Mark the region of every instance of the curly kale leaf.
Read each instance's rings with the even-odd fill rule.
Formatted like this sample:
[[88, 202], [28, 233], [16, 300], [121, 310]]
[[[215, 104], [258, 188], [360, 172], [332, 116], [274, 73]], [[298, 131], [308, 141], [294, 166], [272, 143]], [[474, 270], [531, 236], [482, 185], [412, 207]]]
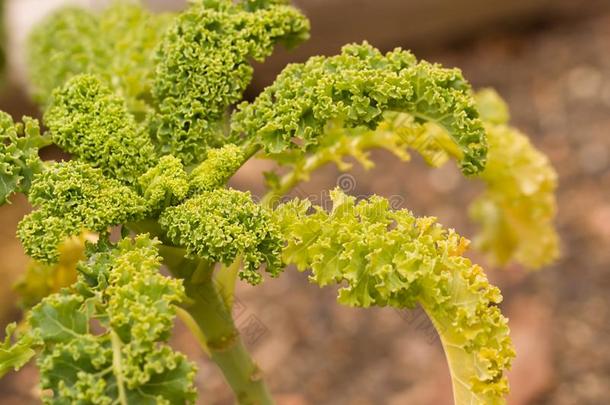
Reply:
[[502, 403], [508, 388], [505, 372], [514, 356], [507, 323], [497, 306], [502, 300], [499, 290], [489, 284], [481, 268], [462, 256], [469, 242], [453, 232], [445, 230], [431, 218], [416, 218], [407, 210], [391, 211], [387, 200], [376, 196], [360, 202], [336, 190], [332, 193], [333, 207], [329, 214], [318, 207], [311, 214], [309, 202], [294, 201], [279, 207], [274, 214], [287, 242], [283, 255], [285, 262], [295, 264], [300, 271], [311, 270], [311, 281], [322, 286], [333, 284], [341, 285], [338, 302], [356, 307], [387, 306], [412, 308], [419, 303], [429, 315], [440, 335], [450, 364], [456, 403], [483, 404]]
[[239, 257], [243, 258], [244, 267], [239, 276], [253, 285], [262, 281], [262, 277], [256, 270], [266, 263], [266, 271], [276, 277], [282, 269], [281, 254], [282, 240], [277, 227], [271, 220], [271, 212], [253, 202], [249, 193], [228, 189], [217, 189], [212, 191], [204, 191], [180, 205], [166, 209], [158, 221], [174, 244], [185, 247], [189, 255], [202, 258], [211, 262], [220, 262], [228, 266]]
[[368, 44], [344, 46], [341, 55], [330, 57], [313, 57], [307, 63], [290, 65], [281, 73], [273, 84], [261, 93], [253, 103], [243, 103], [233, 115], [232, 129], [235, 136], [243, 135], [261, 145], [268, 153], [277, 153], [296, 148], [307, 150], [315, 147], [326, 126], [330, 121], [339, 120], [347, 127], [364, 126], [374, 130], [381, 121], [385, 111], [407, 112], [422, 122], [434, 122], [446, 129], [462, 152], [461, 167], [464, 174], [476, 174], [484, 168], [487, 149], [485, 132], [476, 110], [470, 87], [457, 69], [447, 69], [422, 61], [418, 62], [411, 53], [398, 49], [384, 55]]
[[98, 78], [91, 75], [78, 75], [69, 80], [66, 84], [53, 93], [52, 101], [44, 116], [44, 122], [49, 127], [53, 140], [56, 144], [80, 159], [102, 169], [104, 174], [121, 180], [127, 183], [134, 183], [139, 176], [147, 170], [156, 157], [152, 143], [147, 134], [139, 129], [133, 117], [128, 111], [123, 98], [117, 95]]
[[194, 368], [182, 354], [173, 351], [167, 344], [175, 315], [174, 306], [184, 298], [184, 290], [180, 281], [159, 274], [160, 260], [154, 241], [145, 236], [139, 236], [134, 240], [121, 240], [116, 247], [92, 254], [79, 268], [81, 274], [75, 286], [46, 298], [31, 311], [28, 321], [31, 328], [30, 335], [36, 337], [41, 352], [38, 360], [41, 376], [41, 388], [51, 390], [52, 395], [43, 397], [44, 402], [52, 404], [93, 403], [102, 404], [181, 404], [194, 403], [195, 393], [193, 386]]
[[139, 185], [143, 196], [150, 208], [150, 211], [157, 214], [165, 208], [179, 203], [186, 197], [189, 191], [189, 185], [188, 176], [180, 160], [170, 155], [162, 157], [157, 164], [139, 178]]
[[30, 190], [29, 198], [31, 203], [39, 209], [28, 215], [19, 223], [18, 235], [28, 255], [37, 260], [47, 263], [56, 263], [59, 257], [58, 246], [69, 236], [79, 235], [84, 230], [106, 234], [108, 227], [141, 218], [149, 209], [146, 201], [130, 188], [113, 179], [105, 178], [101, 170], [79, 161], [70, 161], [51, 164], [40, 174], [35, 177]]
[[8, 198], [15, 192], [28, 192], [33, 178], [38, 173], [43, 170], [43, 164], [38, 154], [39, 149], [49, 143], [45, 137], [41, 136], [38, 121], [28, 117], [24, 117], [23, 124], [15, 124], [11, 116], [4, 112], [0, 112], [0, 205], [8, 202]]
[[207, 154], [207, 159], [193, 169], [189, 175], [191, 192], [195, 193], [212, 190], [224, 186], [229, 179], [239, 168], [243, 163], [245, 159], [244, 154], [241, 148], [233, 144], [227, 144], [221, 148], [215, 149], [210, 149]]
[[306, 18], [294, 8], [281, 5], [271, 5], [250, 12], [230, 1], [196, 2], [186, 11], [179, 16], [168, 30], [158, 52], [157, 66], [153, 88], [153, 95], [159, 111], [151, 117], [150, 128], [152, 136], [156, 141], [162, 154], [171, 153], [182, 160], [185, 165], [202, 161], [208, 148], [221, 146], [226, 140], [222, 122], [229, 106], [241, 100], [242, 95], [252, 78], [253, 69], [250, 65], [250, 59], [261, 61], [271, 53], [275, 44], [279, 42], [291, 46], [306, 38], [309, 27]]

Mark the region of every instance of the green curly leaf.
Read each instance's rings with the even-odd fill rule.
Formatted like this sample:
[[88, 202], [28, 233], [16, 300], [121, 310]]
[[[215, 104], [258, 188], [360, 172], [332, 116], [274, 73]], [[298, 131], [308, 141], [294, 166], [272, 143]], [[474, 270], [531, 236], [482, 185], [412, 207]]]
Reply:
[[29, 196], [30, 202], [39, 209], [24, 217], [18, 227], [18, 235], [28, 255], [45, 263], [56, 263], [59, 257], [58, 246], [69, 236], [79, 235], [84, 230], [106, 234], [108, 227], [141, 218], [149, 210], [146, 201], [132, 190], [118, 181], [104, 177], [100, 169], [96, 169], [83, 162], [70, 161], [52, 164], [34, 179]]
[[431, 218], [416, 218], [407, 210], [391, 211], [387, 200], [376, 196], [356, 204], [355, 199], [336, 190], [331, 195], [333, 203], [332, 211], [328, 213], [317, 207], [309, 214], [310, 206], [307, 201], [294, 201], [278, 208], [275, 215], [287, 242], [283, 255], [285, 261], [296, 265], [300, 271], [311, 270], [310, 280], [321, 286], [334, 284], [341, 285], [338, 299], [340, 303], [356, 307], [387, 306], [412, 308], [418, 303], [425, 309], [438, 331], [450, 365], [456, 404], [501, 404], [509, 388], [504, 373], [509, 367], [514, 354], [506, 320], [497, 306], [502, 300], [499, 290], [489, 284], [481, 268], [462, 256], [469, 242], [451, 230], [445, 230]]
[[144, 198], [150, 207], [153, 213], [157, 213], [169, 206], [174, 205], [182, 201], [188, 195], [189, 187], [188, 176], [180, 160], [170, 155], [161, 157], [158, 164], [150, 169], [143, 175], [139, 179], [139, 184]]
[[11, 116], [4, 112], [0, 112], [0, 205], [7, 203], [10, 196], [18, 192], [28, 192], [34, 175], [43, 170], [43, 164], [38, 154], [38, 150], [49, 143], [45, 137], [41, 136], [38, 121], [28, 117], [23, 117], [23, 124], [15, 124]]
[[240, 277], [252, 284], [259, 284], [263, 278], [256, 270], [266, 263], [266, 271], [273, 276], [278, 276], [282, 268], [280, 256], [282, 242], [277, 228], [271, 220], [270, 212], [253, 202], [249, 193], [228, 189], [217, 189], [215, 190], [202, 192], [180, 205], [166, 209], [159, 218], [159, 223], [166, 232], [171, 241], [177, 245], [185, 247], [188, 255], [202, 258], [211, 262], [219, 262], [228, 266], [239, 257], [243, 257], [244, 269], [239, 273]]
[[[196, 0], [180, 15], [152, 15], [138, 4], [117, 2], [98, 15], [74, 9], [61, 10], [34, 31], [29, 52], [33, 90], [39, 102], [48, 108], [44, 116], [50, 135], [40, 135], [36, 122], [28, 118], [18, 126], [7, 116], [0, 117], [0, 203], [14, 192], [25, 192], [37, 210], [24, 218], [17, 231], [28, 254], [39, 261], [22, 286], [32, 308], [22, 331], [7, 330], [8, 339], [0, 346], [0, 374], [21, 367], [37, 352], [45, 403], [154, 404], [194, 403], [193, 366], [168, 346], [177, 304], [183, 303], [187, 321], [223, 370], [239, 401], [265, 404], [271, 400], [257, 368], [245, 351], [229, 314], [236, 274], [254, 285], [263, 279], [261, 268], [276, 277], [287, 262], [311, 273], [311, 280], [320, 285], [339, 284], [339, 302], [354, 306], [424, 307], [439, 333], [450, 364], [456, 403], [501, 404], [508, 389], [505, 373], [514, 355], [506, 321], [498, 308], [502, 298], [497, 288], [489, 284], [481, 268], [462, 256], [469, 242], [429, 218], [417, 218], [407, 211], [390, 211], [388, 201], [377, 197], [361, 202], [335, 191], [331, 213], [297, 200], [271, 211], [267, 207], [323, 164], [334, 161], [342, 171], [349, 169], [349, 156], [370, 168], [369, 149], [382, 147], [407, 161], [413, 149], [434, 167], [454, 158], [467, 176], [476, 174], [489, 186], [471, 211], [484, 228], [476, 243], [501, 261], [513, 258], [536, 267], [556, 255], [557, 239], [551, 224], [555, 211], [555, 174], [545, 158], [519, 133], [506, 125], [509, 110], [491, 92], [474, 94], [458, 70], [418, 60], [410, 53], [399, 49], [384, 54], [367, 44], [345, 46], [340, 54], [291, 65], [255, 101], [236, 106], [253, 77], [252, 61], [263, 61], [279, 42], [289, 47], [307, 38], [309, 25], [305, 17], [285, 0]], [[228, 180], [250, 156], [258, 152], [290, 169], [284, 176], [266, 175], [273, 191], [258, 205], [248, 193], [225, 188]], [[74, 267], [80, 256], [64, 262], [61, 245], [70, 237], [86, 231], [100, 233], [99, 241], [87, 245], [87, 260]], [[149, 232], [161, 239], [165, 264], [177, 279], [161, 275], [157, 242], [143, 235], [111, 244], [108, 230], [120, 225], [123, 237], [132, 232]], [[75, 156], [73, 161], [45, 164], [38, 157], [38, 150], [52, 141]], [[186, 279], [188, 300], [180, 278]]]
[[261, 93], [253, 103], [243, 103], [233, 116], [232, 129], [235, 135], [245, 134], [246, 138], [254, 140], [272, 154], [295, 148], [307, 150], [316, 146], [329, 121], [339, 120], [348, 128], [362, 126], [373, 130], [381, 122], [385, 111], [407, 112], [421, 122], [434, 122], [446, 129], [461, 151], [461, 166], [464, 174], [476, 174], [484, 168], [487, 149], [484, 129], [478, 115], [469, 87], [458, 69], [447, 69], [422, 61], [418, 62], [411, 53], [398, 49], [384, 55], [368, 44], [344, 46], [341, 55], [330, 57], [313, 57], [307, 63], [290, 65], [279, 75], [274, 84]]
[[228, 144], [218, 149], [210, 149], [207, 154], [207, 158], [200, 164], [194, 168], [190, 174], [190, 187], [192, 192], [195, 193], [212, 190], [224, 186], [229, 179], [239, 168], [244, 163], [245, 157], [241, 148], [232, 144]]
[[279, 42], [291, 46], [307, 38], [309, 26], [304, 16], [296, 9], [288, 6], [276, 5], [249, 11], [230, 1], [200, 2], [192, 3], [190, 8], [179, 16], [167, 32], [158, 52], [157, 67], [153, 90], [153, 95], [159, 110], [150, 120], [151, 134], [156, 141], [162, 154], [170, 153], [179, 158], [187, 165], [202, 161], [208, 148], [222, 146], [227, 140], [222, 121], [229, 106], [241, 100], [242, 95], [252, 78], [253, 69], [250, 65], [251, 60], [261, 61], [272, 52], [275, 44]]
[[44, 115], [44, 122], [49, 127], [54, 143], [95, 167], [99, 167], [105, 175], [117, 178], [127, 183], [132, 183], [149, 168], [156, 158], [153, 145], [148, 135], [139, 129], [133, 117], [128, 111], [123, 98], [113, 93], [110, 88], [101, 82], [99, 78], [91, 75], [78, 75], [69, 80], [65, 85], [53, 92], [52, 100]]

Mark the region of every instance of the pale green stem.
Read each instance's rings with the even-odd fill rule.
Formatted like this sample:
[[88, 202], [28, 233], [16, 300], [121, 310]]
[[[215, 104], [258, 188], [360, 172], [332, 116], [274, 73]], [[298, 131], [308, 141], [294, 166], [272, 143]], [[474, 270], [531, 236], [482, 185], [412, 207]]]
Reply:
[[347, 138], [344, 142], [328, 148], [325, 150], [321, 150], [305, 158], [295, 166], [293, 170], [286, 174], [281, 178], [277, 187], [269, 191], [261, 200], [261, 205], [269, 207], [274, 207], [279, 201], [285, 195], [301, 182], [309, 180], [311, 174], [316, 170], [328, 163], [335, 161], [336, 156], [341, 155], [340, 151], [344, 151], [343, 154], [347, 155], [349, 150], [365, 149], [377, 146], [376, 143], [362, 137]]
[[307, 158], [302, 165], [289, 172], [280, 179], [278, 187], [270, 190], [261, 200], [261, 205], [271, 208], [275, 206], [283, 196], [289, 192], [300, 182], [308, 179], [310, 173], [328, 162], [322, 155], [314, 154]]
[[120, 338], [113, 330], [111, 333], [111, 338], [113, 354], [113, 372], [115, 376], [118, 389], [119, 401], [121, 405], [128, 405], [126, 394], [124, 386], [123, 377], [121, 352], [122, 348], [122, 343]]
[[422, 303], [422, 307], [431, 321], [440, 339], [448, 366], [452, 383], [452, 390], [455, 405], [483, 404], [488, 405], [501, 405], [505, 404], [504, 398], [495, 396], [475, 393], [472, 388], [472, 378], [476, 376], [479, 367], [477, 363], [477, 357], [475, 353], [465, 350], [463, 340], [451, 335], [453, 331], [452, 320], [438, 315], [426, 305]]

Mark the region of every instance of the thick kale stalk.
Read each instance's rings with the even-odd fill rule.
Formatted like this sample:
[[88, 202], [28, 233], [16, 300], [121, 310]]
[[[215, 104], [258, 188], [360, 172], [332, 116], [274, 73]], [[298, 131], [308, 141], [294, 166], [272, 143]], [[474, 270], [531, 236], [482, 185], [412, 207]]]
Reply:
[[[555, 175], [547, 160], [519, 132], [508, 126], [505, 105], [489, 91], [476, 96], [459, 71], [417, 60], [411, 53], [398, 49], [385, 54], [365, 43], [345, 46], [340, 54], [291, 65], [253, 101], [239, 103], [253, 75], [251, 60], [262, 61], [280, 43], [292, 47], [308, 37], [308, 20], [284, 0], [194, 0], [183, 13], [154, 15], [137, 5], [117, 3], [98, 15], [72, 8], [58, 12], [33, 32], [30, 48], [32, 92], [43, 108], [46, 133], [41, 134], [37, 121], [27, 118], [19, 125], [4, 113], [0, 117], [0, 203], [6, 203], [13, 193], [25, 193], [35, 209], [21, 221], [17, 233], [33, 262], [18, 288], [28, 312], [22, 324], [9, 326], [0, 347], [0, 376], [36, 358], [46, 403], [178, 404], [195, 402], [194, 366], [167, 344], [176, 316], [187, 325], [205, 353], [218, 365], [240, 404], [273, 404], [260, 369], [249, 355], [231, 316], [236, 279], [261, 284], [264, 272], [275, 278], [290, 264], [311, 272], [311, 280], [320, 285], [340, 285], [339, 302], [353, 306], [424, 307], [439, 333], [449, 362], [456, 404], [501, 404], [508, 389], [505, 373], [514, 355], [506, 321], [498, 306], [502, 298], [498, 289], [489, 284], [481, 268], [462, 256], [469, 242], [429, 218], [416, 218], [407, 210], [392, 211], [385, 199], [376, 196], [361, 202], [335, 190], [330, 213], [299, 199], [279, 206], [278, 200], [325, 163], [335, 162], [342, 171], [351, 168], [343, 159], [351, 155], [370, 168], [369, 149], [383, 147], [408, 161], [410, 148], [435, 167], [454, 157], [465, 175], [483, 180], [488, 188], [471, 210], [484, 229], [476, 243], [501, 261], [514, 260], [536, 267], [554, 258], [557, 240], [553, 227]], [[233, 174], [252, 156], [268, 158], [289, 169], [283, 176], [268, 175], [269, 192], [259, 204], [250, 194], [226, 186]], [[39, 149], [53, 143], [71, 154], [70, 161], [50, 162], [40, 160]], [[122, 232], [119, 242], [113, 242], [113, 230]]]
[[[181, 257], [180, 272], [191, 272], [189, 279], [185, 281], [185, 289], [190, 301], [183, 307], [194, 323], [194, 329], [201, 332], [200, 341], [212, 360], [218, 365], [240, 404], [265, 405], [272, 404], [273, 400], [263, 378], [262, 372], [249, 354], [233, 321], [231, 312], [232, 304], [226, 297], [227, 292], [213, 274], [208, 261], [202, 260], [186, 260]], [[172, 252], [165, 252], [171, 256]]]

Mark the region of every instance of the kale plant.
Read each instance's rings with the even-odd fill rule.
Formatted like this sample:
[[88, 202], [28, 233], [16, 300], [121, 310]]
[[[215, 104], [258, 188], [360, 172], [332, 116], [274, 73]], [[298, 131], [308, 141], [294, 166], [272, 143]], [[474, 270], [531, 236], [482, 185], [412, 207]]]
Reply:
[[[350, 170], [349, 157], [371, 168], [369, 150], [382, 147], [405, 161], [417, 152], [434, 168], [454, 159], [466, 177], [484, 182], [486, 189], [472, 206], [471, 215], [482, 226], [474, 244], [499, 264], [513, 261], [536, 269], [557, 256], [557, 238], [554, 228], [556, 174], [547, 160], [520, 132], [508, 125], [508, 108], [493, 90], [474, 92], [459, 70], [422, 61], [401, 48], [384, 54], [367, 43], [346, 45], [337, 56], [320, 56], [289, 66], [251, 102], [240, 101], [253, 76], [252, 61], [263, 61], [279, 43], [292, 48], [308, 38], [309, 20], [283, 0], [196, 0], [181, 14], [152, 14], [135, 3], [116, 3], [100, 14], [72, 8], [56, 12], [32, 33], [28, 50], [32, 93], [44, 112], [43, 127], [32, 117], [16, 124], [8, 114], [0, 114], [0, 202], [6, 203], [13, 193], [24, 193], [36, 209], [19, 223], [18, 236], [32, 261], [18, 287], [26, 314], [22, 323], [9, 325], [0, 348], [0, 376], [36, 358], [43, 402], [55, 404], [193, 404], [195, 365], [167, 344], [176, 317], [182, 318], [211, 360], [218, 365], [240, 404], [271, 404], [272, 400], [261, 371], [249, 355], [231, 316], [237, 278], [254, 285], [263, 282], [263, 272], [276, 278], [290, 265], [309, 273], [312, 284], [338, 286], [338, 303], [356, 307], [387, 306], [398, 308], [423, 307], [438, 332], [448, 360], [456, 404], [499, 404], [509, 391], [505, 373], [514, 357], [507, 320], [500, 311], [501, 291], [489, 284], [482, 268], [463, 256], [470, 242], [430, 217], [416, 217], [406, 209], [393, 209], [387, 199], [375, 196], [360, 201], [338, 189], [331, 191], [332, 207], [328, 210], [302, 199], [286, 200], [285, 195], [322, 165], [333, 163], [342, 171]], [[253, 156], [277, 161], [277, 172], [267, 174], [268, 193], [258, 202], [249, 193], [227, 187], [228, 180]], [[38, 151], [53, 143], [71, 155], [71, 161], [42, 161]]]

